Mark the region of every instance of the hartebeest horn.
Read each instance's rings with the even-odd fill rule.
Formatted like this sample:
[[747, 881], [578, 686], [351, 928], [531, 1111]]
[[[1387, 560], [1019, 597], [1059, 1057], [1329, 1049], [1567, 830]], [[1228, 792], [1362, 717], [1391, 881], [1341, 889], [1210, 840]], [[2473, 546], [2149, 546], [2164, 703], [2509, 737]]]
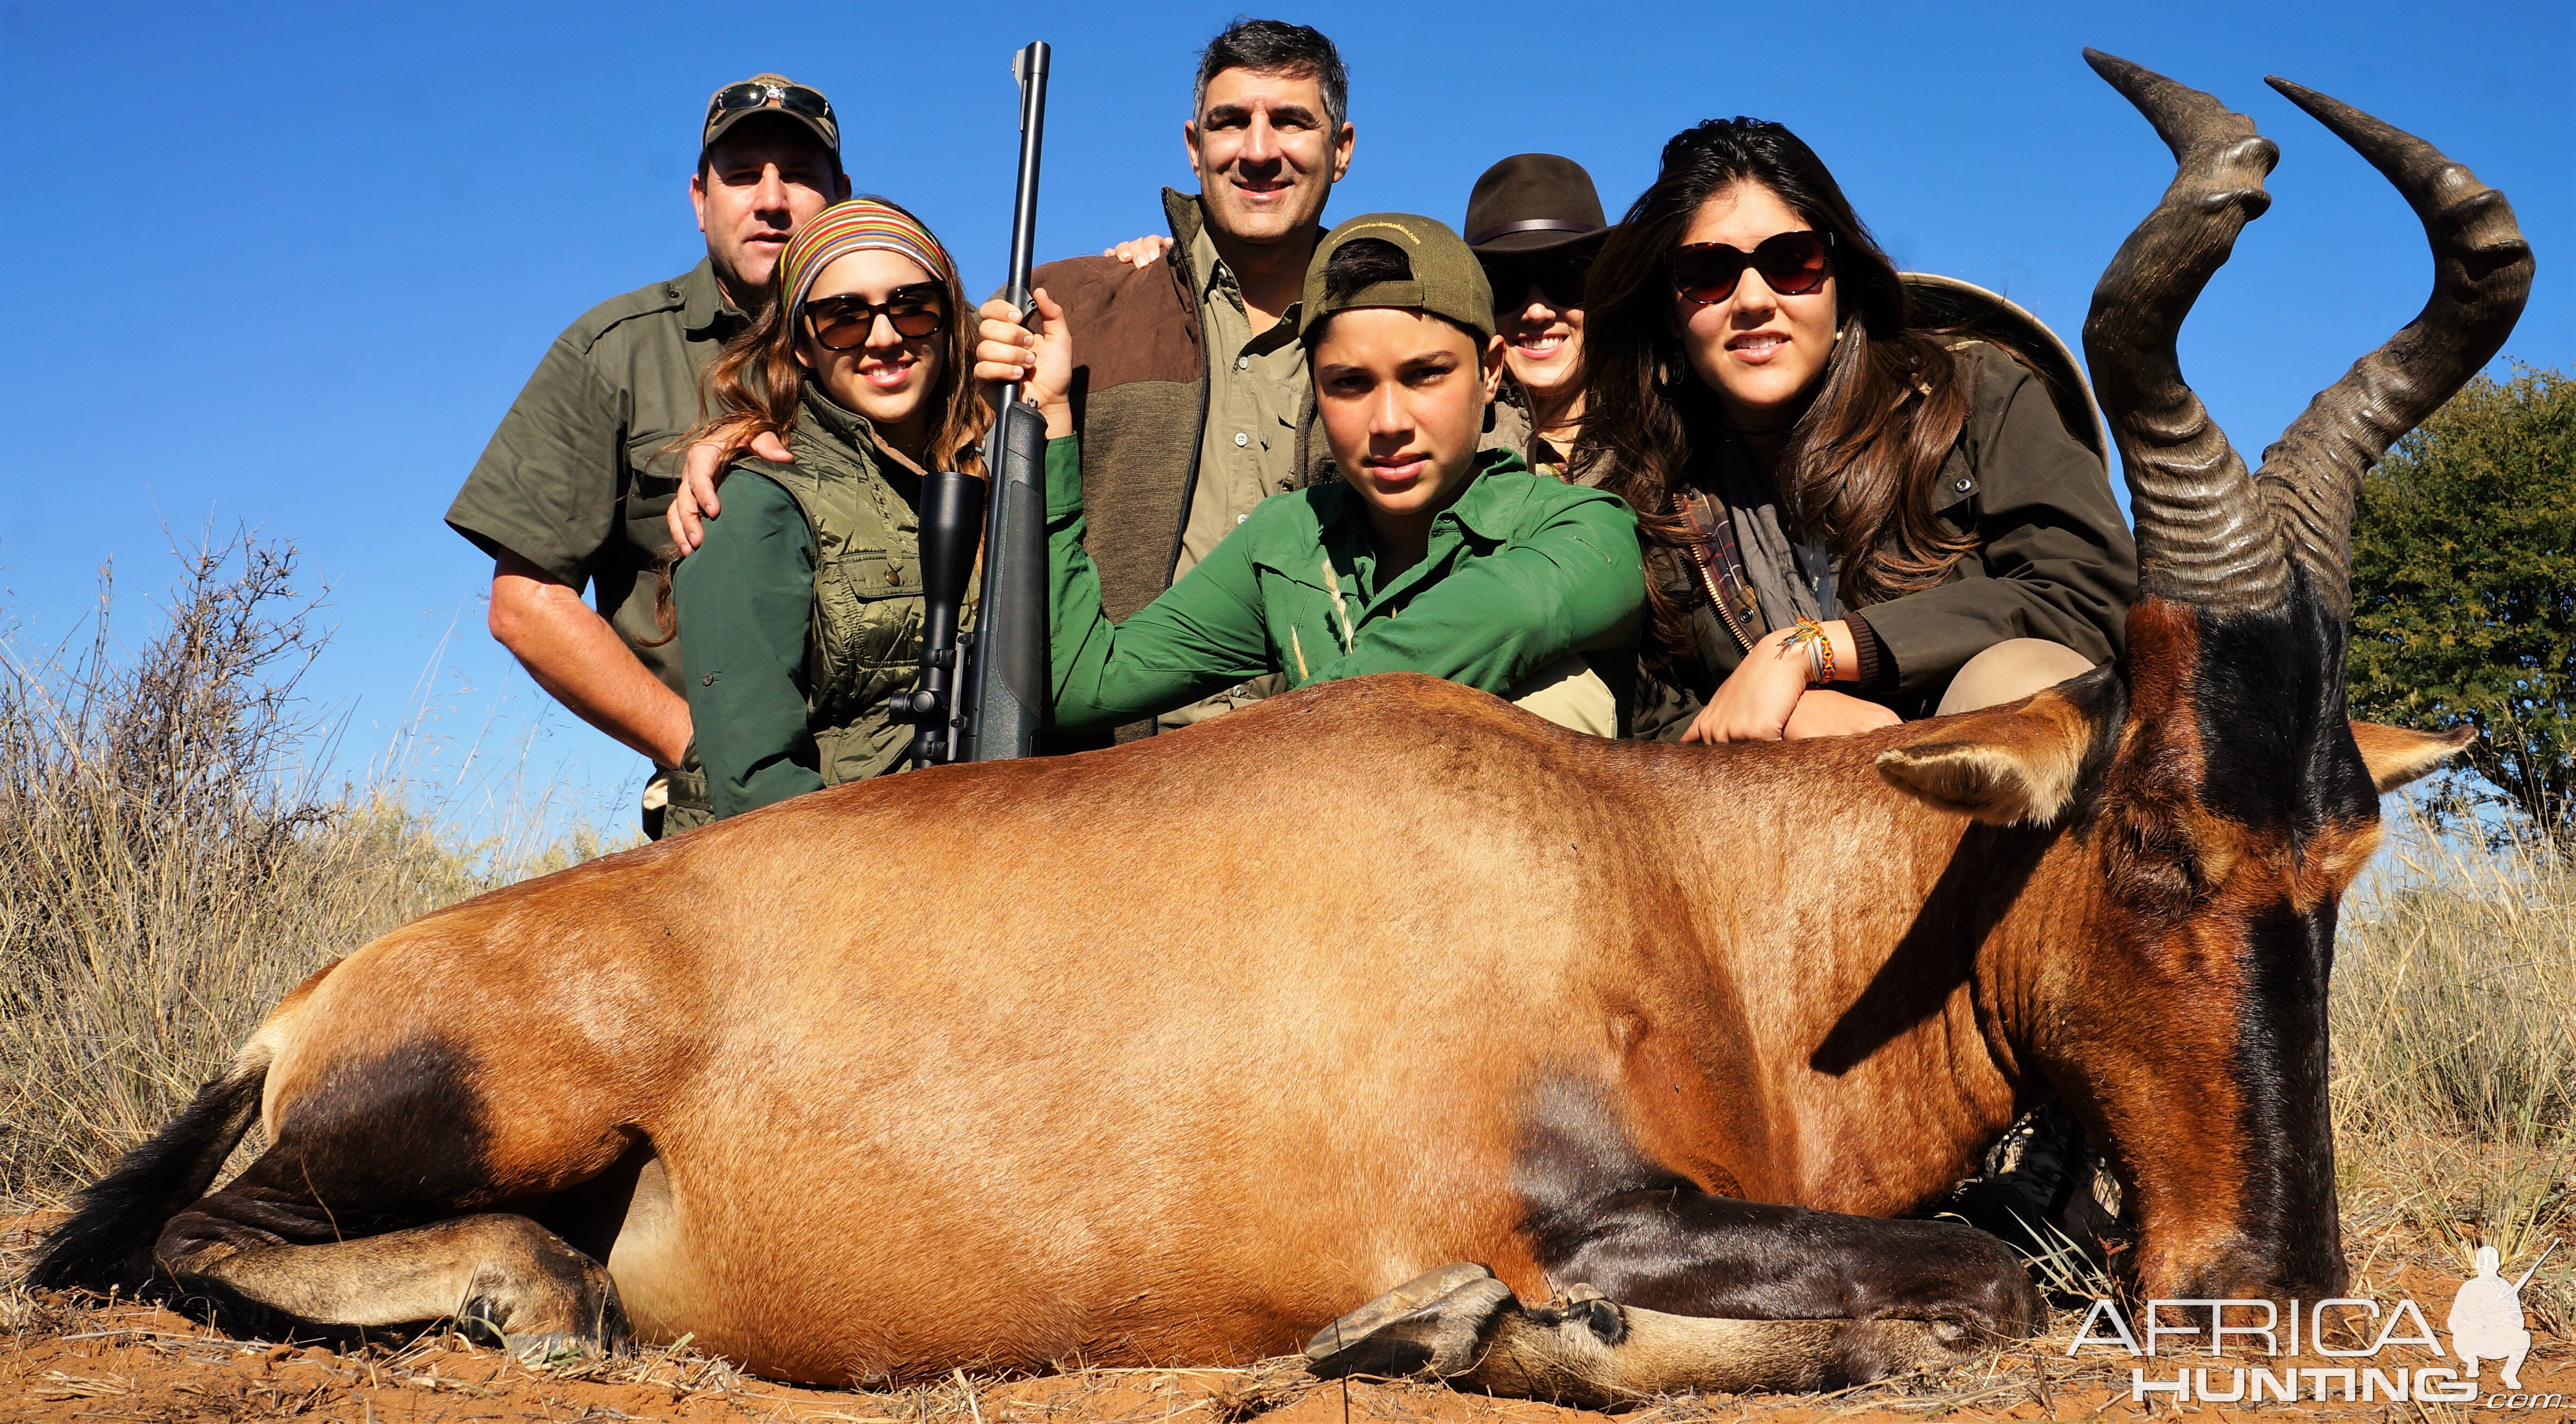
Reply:
[[2362, 475], [2392, 444], [2437, 409], [2497, 352], [2519, 317], [2529, 293], [2535, 262], [2505, 196], [2422, 140], [2314, 91], [2273, 76], [2267, 82], [2350, 144], [2397, 187], [2424, 225], [2437, 267], [2432, 293], [2416, 318], [2320, 394], [2265, 453], [2257, 480], [2295, 556], [2308, 567], [2321, 592], [2338, 612], [2349, 607], [2350, 529]]
[[2269, 609], [2283, 601], [2289, 582], [2272, 517], [2243, 462], [2180, 375], [2175, 335], [2208, 280], [2227, 259], [2243, 226], [2270, 206], [2262, 182], [2277, 160], [2278, 148], [2215, 98], [2122, 59], [2087, 48], [2086, 61], [2145, 115], [2176, 156], [2177, 174], [2157, 207], [2127, 238], [2099, 282], [2083, 332], [2096, 394], [2120, 451], [2132, 498], [2143, 593], [2181, 603]]

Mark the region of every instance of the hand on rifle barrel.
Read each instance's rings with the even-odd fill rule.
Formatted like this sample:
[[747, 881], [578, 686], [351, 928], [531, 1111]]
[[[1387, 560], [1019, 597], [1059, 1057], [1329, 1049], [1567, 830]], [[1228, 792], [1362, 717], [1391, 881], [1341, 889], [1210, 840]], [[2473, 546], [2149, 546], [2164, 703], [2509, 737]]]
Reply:
[[1070, 327], [1060, 306], [1041, 288], [1032, 294], [1040, 328], [1031, 332], [1009, 300], [997, 297], [980, 307], [979, 338], [973, 375], [988, 400], [998, 399], [998, 388], [1013, 381], [1022, 383], [1021, 399], [1037, 407], [1045, 419], [1049, 439], [1073, 434], [1068, 393], [1072, 369]]

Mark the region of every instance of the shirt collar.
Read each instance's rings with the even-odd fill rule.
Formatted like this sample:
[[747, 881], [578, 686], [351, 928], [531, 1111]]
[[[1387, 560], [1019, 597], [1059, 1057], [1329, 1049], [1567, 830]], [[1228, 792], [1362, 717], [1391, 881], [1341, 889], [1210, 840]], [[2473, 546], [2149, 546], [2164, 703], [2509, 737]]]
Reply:
[[750, 318], [727, 298], [709, 257], [704, 259], [676, 283], [683, 298], [683, 321], [686, 334], [693, 339], [727, 339], [750, 325]]
[[1201, 224], [1190, 236], [1189, 257], [1192, 272], [1196, 280], [1198, 297], [1203, 300], [1218, 287], [1220, 281], [1233, 282], [1233, 275], [1223, 262], [1203, 220]]
[[[1204, 221], [1191, 234], [1188, 248], [1190, 268], [1197, 283], [1197, 298], [1203, 302], [1215, 292], [1221, 283], [1232, 290], [1232, 300], [1249, 316], [1249, 308], [1241, 298], [1239, 280], [1219, 255]], [[1272, 342], [1264, 349], [1274, 350], [1292, 340], [1297, 332], [1303, 300], [1290, 304], [1270, 330], [1254, 332], [1256, 345], [1275, 334], [1283, 338]]]
[[[1490, 475], [1528, 472], [1520, 453], [1509, 449], [1487, 449], [1476, 453], [1476, 471], [1465, 488], [1440, 517], [1452, 517], [1483, 540], [1499, 542], [1509, 537], [1515, 518], [1519, 492], [1517, 488], [1505, 489], [1503, 483], [1486, 478]], [[1365, 517], [1358, 494], [1345, 482], [1335, 482], [1336, 498], [1325, 500], [1319, 515], [1319, 532], [1346, 526], [1355, 533], [1365, 534]]]

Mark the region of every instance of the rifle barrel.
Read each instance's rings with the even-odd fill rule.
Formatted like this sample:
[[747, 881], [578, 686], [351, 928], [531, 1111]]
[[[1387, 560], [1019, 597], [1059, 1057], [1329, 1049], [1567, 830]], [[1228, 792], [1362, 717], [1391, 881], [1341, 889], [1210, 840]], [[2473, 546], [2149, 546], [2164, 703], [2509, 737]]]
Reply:
[[[973, 657], [973, 699], [963, 756], [977, 762], [1033, 755], [1048, 701], [1049, 633], [1043, 478], [1044, 423], [1035, 408], [1022, 402], [1019, 382], [1004, 387], [985, 455], [991, 487], [986, 513], [983, 586]], [[1020, 88], [1020, 144], [1006, 297], [1024, 314], [1029, 308], [1050, 49], [1035, 41], [1017, 53], [1013, 66]]]

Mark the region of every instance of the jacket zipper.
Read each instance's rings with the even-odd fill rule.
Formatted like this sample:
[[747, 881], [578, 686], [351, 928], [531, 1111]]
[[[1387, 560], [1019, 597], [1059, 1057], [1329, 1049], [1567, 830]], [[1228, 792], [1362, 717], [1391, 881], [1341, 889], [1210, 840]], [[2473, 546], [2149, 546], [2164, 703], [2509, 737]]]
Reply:
[[1713, 608], [1744, 651], [1749, 654], [1754, 643], [1724, 598], [1713, 571], [1704, 555], [1706, 532], [1701, 525], [1694, 494], [1686, 492], [1681, 499], [1686, 515], [1691, 521], [1696, 538], [1690, 551], [1691, 559]]

